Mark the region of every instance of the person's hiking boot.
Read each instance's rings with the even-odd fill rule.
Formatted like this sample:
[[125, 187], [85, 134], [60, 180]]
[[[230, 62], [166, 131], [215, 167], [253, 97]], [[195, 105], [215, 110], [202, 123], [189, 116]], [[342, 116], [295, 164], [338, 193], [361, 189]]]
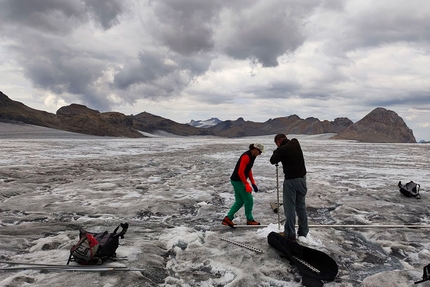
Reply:
[[227, 216], [223, 219], [222, 224], [230, 227], [234, 227], [234, 224], [232, 220]]
[[260, 225], [260, 223], [254, 220], [250, 221], [251, 220], [247, 220], [247, 225]]

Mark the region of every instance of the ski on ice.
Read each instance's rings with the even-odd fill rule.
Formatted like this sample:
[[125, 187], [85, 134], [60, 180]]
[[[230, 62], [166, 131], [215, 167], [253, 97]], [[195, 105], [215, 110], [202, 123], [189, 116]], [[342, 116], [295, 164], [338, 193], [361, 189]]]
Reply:
[[345, 224], [313, 224], [309, 224], [308, 227], [313, 228], [361, 228], [365, 229], [367, 228], [371, 229], [372, 228], [379, 228], [383, 229], [394, 228], [403, 229], [401, 228], [422, 229], [430, 229], [430, 225], [407, 224], [398, 224], [400, 225], [392, 224], [385, 225], [379, 224], [361, 224], [357, 225]]
[[75, 266], [62, 267], [42, 266], [15, 266], [11, 267], [0, 267], [0, 271], [8, 271], [31, 270], [48, 271], [65, 272], [106, 272], [129, 271], [137, 271], [141, 272], [145, 270], [144, 269], [124, 267], [103, 267], [87, 266], [83, 267]]
[[[401, 229], [405, 228], [412, 229], [430, 229], [430, 225], [408, 224], [390, 224], [386, 225], [372, 224], [360, 224], [356, 225], [350, 224], [309, 224], [308, 227], [311, 228], [342, 228], [373, 229], [371, 228], [380, 229]], [[231, 229], [238, 228], [265, 228], [270, 225], [246, 225], [236, 224], [232, 226], [223, 225], [226, 227], [233, 228]], [[285, 220], [281, 221], [282, 224]]]
[[[242, 225], [236, 224], [232, 227], [229, 228], [264, 228], [269, 226], [267, 225]], [[228, 225], [227, 227], [229, 227]]]
[[111, 266], [89, 265], [85, 266], [77, 265], [62, 265], [50, 264], [30, 263], [18, 262], [4, 261], [0, 261], [0, 264], [12, 265], [12, 267], [0, 267], [0, 271], [8, 271], [31, 270], [36, 270], [55, 271], [59, 272], [63, 271], [84, 272], [100, 272], [131, 271], [144, 271], [144, 269], [136, 268], [131, 268], [124, 266], [125, 267], [119, 266]]

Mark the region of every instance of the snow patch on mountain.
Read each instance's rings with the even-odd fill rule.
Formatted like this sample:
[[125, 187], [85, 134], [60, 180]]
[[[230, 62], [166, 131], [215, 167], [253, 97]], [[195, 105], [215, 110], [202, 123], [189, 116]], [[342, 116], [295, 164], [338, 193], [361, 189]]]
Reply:
[[223, 122], [217, 118], [210, 118], [212, 119], [204, 120], [195, 120], [197, 121], [191, 120], [188, 124], [194, 127], [202, 128], [206, 128], [217, 125], [218, 123]]

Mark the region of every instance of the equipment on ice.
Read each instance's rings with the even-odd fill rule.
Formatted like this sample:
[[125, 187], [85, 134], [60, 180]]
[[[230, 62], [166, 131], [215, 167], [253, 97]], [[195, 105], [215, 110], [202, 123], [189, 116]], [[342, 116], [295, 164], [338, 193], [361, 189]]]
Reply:
[[231, 227], [232, 229], [239, 228], [265, 228], [269, 226], [267, 225], [242, 225], [236, 224], [232, 227]]
[[301, 245], [275, 232], [271, 232], [268, 236], [268, 243], [277, 250], [281, 252], [281, 256], [285, 258], [298, 268], [302, 276], [302, 285], [308, 287], [320, 287], [324, 285], [323, 281], [333, 281], [338, 273], [338, 265], [331, 257], [324, 252]]
[[232, 240], [224, 237], [220, 237], [221, 240], [231, 243], [236, 245], [258, 253], [263, 253], [263, 250], [257, 248], [247, 244]]
[[13, 265], [8, 267], [0, 267], [0, 271], [13, 271], [30, 270], [34, 270], [58, 272], [107, 272], [130, 271], [145, 271], [145, 269], [137, 268], [132, 268], [125, 266], [91, 266], [69, 265], [59, 265], [53, 264], [33, 263], [22, 262], [4, 261], [0, 261], [0, 265], [1, 264]]
[[[116, 250], [119, 245], [119, 237], [123, 238], [128, 229], [128, 223], [120, 224], [120, 225], [111, 233], [106, 232], [100, 233], [94, 233], [88, 232], [83, 229], [80, 229], [79, 239], [78, 243], [71, 248], [69, 257], [67, 264], [67, 266], [71, 260], [83, 265], [100, 265], [108, 259], [117, 260], [116, 255]], [[117, 233], [119, 227], [123, 228], [121, 232]]]
[[424, 267], [423, 268], [423, 273], [422, 280], [414, 282], [414, 284], [417, 284], [430, 280], [430, 264], [429, 264]]
[[278, 167], [278, 163], [276, 163], [276, 174], [277, 190], [277, 198], [276, 211], [274, 210], [272, 206], [272, 210], [273, 209], [276, 214], [277, 212], [278, 218], [278, 226], [279, 230], [281, 228], [280, 219], [279, 209], [280, 205], [279, 194], [279, 176]]
[[399, 181], [398, 186], [400, 190], [401, 193], [407, 197], [414, 197], [418, 199], [422, 198], [421, 197], [419, 193], [420, 187], [420, 185], [415, 183], [412, 181], [409, 182], [403, 185], [401, 182], [402, 181]]
[[280, 203], [278, 206], [278, 203], [274, 202], [270, 202], [270, 206], [274, 213], [278, 213], [279, 212], [279, 208], [284, 204]]

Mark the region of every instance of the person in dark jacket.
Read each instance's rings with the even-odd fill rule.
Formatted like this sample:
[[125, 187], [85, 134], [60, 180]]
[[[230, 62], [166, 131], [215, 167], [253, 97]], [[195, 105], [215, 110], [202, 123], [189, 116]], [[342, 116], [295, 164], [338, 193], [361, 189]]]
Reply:
[[302, 236], [306, 237], [309, 231], [305, 199], [307, 193], [306, 172], [305, 162], [302, 150], [299, 141], [294, 138], [290, 140], [287, 138], [285, 134], [277, 134], [273, 140], [278, 148], [274, 151], [270, 159], [270, 164], [276, 164], [282, 161], [283, 170], [285, 178], [283, 184], [283, 203], [286, 220], [284, 227], [283, 235], [292, 240], [296, 240], [295, 226], [296, 218], [296, 213], [298, 218], [298, 236]]
[[[253, 207], [253, 200], [252, 191], [259, 192], [252, 172], [252, 168], [256, 157], [264, 151], [264, 147], [261, 143], [250, 144], [249, 149], [241, 155], [230, 178], [231, 184], [233, 185], [235, 197], [235, 201], [228, 213], [223, 220], [222, 224], [227, 226], [234, 227], [233, 219], [236, 212], [243, 206], [245, 207], [245, 213], [247, 220], [247, 225], [260, 225], [260, 223], [254, 220], [252, 213]], [[248, 182], [248, 178], [251, 184]]]

